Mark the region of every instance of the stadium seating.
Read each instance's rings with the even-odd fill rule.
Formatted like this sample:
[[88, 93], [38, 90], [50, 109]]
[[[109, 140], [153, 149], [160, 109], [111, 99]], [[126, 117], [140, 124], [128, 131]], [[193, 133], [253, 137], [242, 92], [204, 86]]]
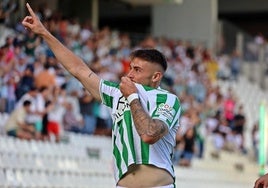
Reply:
[[260, 104], [265, 102], [267, 106], [267, 103], [268, 99], [267, 90], [262, 90], [259, 85], [255, 82], [251, 82], [246, 76], [242, 75], [239, 77], [239, 81], [235, 82], [234, 80], [233, 82], [227, 81], [220, 81], [218, 82], [224, 94], [230, 86], [233, 90], [238, 99], [237, 102], [244, 105], [244, 109], [246, 116], [246, 126], [245, 135], [246, 147], [250, 148], [252, 145], [251, 131], [254, 124], [255, 123], [259, 120], [259, 114]]
[[36, 140], [27, 141], [5, 136], [0, 136], [0, 187], [4, 187], [47, 188], [57, 188], [100, 187], [98, 188], [112, 187], [114, 184], [111, 165], [111, 141], [109, 137], [95, 136], [81, 135], [72, 133], [68, 133], [69, 142], [65, 143], [59, 143], [35, 141]]

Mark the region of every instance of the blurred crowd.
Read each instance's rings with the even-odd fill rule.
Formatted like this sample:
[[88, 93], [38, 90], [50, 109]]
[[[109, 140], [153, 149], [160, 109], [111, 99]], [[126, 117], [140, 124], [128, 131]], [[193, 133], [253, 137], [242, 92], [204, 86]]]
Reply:
[[[141, 41], [132, 41], [130, 34], [122, 32], [105, 27], [99, 30], [93, 30], [89, 21], [82, 23], [72, 18], [66, 19], [58, 12], [45, 11], [39, 10], [38, 15], [48, 30], [77, 55], [82, 58], [87, 65], [103, 79], [120, 82], [120, 77], [129, 71], [129, 54], [133, 49], [142, 48], [156, 48], [164, 54], [168, 61], [168, 69], [163, 80], [162, 87], [173, 92], [179, 97], [183, 111], [180, 120], [180, 127], [177, 135], [174, 160], [175, 165], [191, 166], [191, 159], [195, 156], [202, 158], [205, 146], [205, 140], [208, 135], [213, 135], [216, 154], [222, 149], [234, 149], [246, 153], [244, 145], [244, 128], [246, 124], [246, 119], [243, 108], [231, 87], [227, 93], [223, 93], [217, 83], [217, 79], [238, 80], [241, 60], [237, 51], [229, 55], [216, 56], [202, 44], [193, 44], [188, 41], [177, 40], [161, 37], [157, 38], [150, 36], [145, 36]], [[70, 131], [85, 134], [98, 134], [111, 135], [112, 124], [108, 109], [103, 105], [95, 101], [79, 82], [62, 67], [48, 47], [41, 38], [25, 30], [19, 22], [13, 28], [16, 34], [6, 37], [5, 43], [0, 49], [0, 112], [10, 114], [4, 125], [6, 134], [26, 139], [48, 140], [53, 139], [59, 142], [65, 131]]]

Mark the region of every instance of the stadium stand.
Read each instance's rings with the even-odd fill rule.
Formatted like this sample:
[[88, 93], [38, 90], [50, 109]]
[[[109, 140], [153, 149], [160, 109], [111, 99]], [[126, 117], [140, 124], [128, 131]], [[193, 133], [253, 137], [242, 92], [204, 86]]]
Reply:
[[[116, 186], [113, 179], [111, 160], [112, 162], [112, 156], [111, 137], [102, 135], [73, 133], [74, 132], [63, 131], [61, 135], [61, 141], [57, 143], [53, 140], [47, 141], [33, 140], [27, 141], [7, 136], [5, 132], [4, 126], [9, 114], [1, 111], [0, 116], [0, 187], [7, 188], [15, 187], [36, 188], [77, 188], [81, 187], [108, 188]], [[244, 104], [247, 122], [247, 126], [245, 130], [246, 144], [249, 154], [252, 153], [252, 147], [250, 131], [253, 125], [258, 118], [258, 104], [263, 100], [267, 99], [267, 93], [260, 89], [258, 85], [251, 82], [244, 76], [240, 75], [238, 81], [228, 80], [228, 74], [227, 79], [223, 80], [217, 79], [217, 61], [210, 56], [209, 52], [196, 46], [192, 48], [191, 44], [186, 43], [182, 44], [178, 41], [170, 41], [163, 39], [159, 41], [149, 38], [140, 45], [152, 44], [164, 51], [170, 61], [171, 68], [168, 72], [165, 85], [168, 89], [173, 84], [175, 91], [182, 100], [182, 105], [186, 108], [190, 106], [191, 102], [195, 105], [203, 104], [205, 97], [202, 86], [209, 83], [207, 77], [212, 80], [213, 84], [208, 86], [219, 86], [224, 96], [230, 86], [234, 91], [239, 100], [236, 102]], [[195, 186], [208, 188], [213, 187], [230, 187], [239, 188], [252, 187], [251, 184], [257, 175], [258, 167], [256, 161], [250, 160], [247, 155], [242, 154], [239, 150], [232, 153], [222, 151], [219, 160], [211, 159], [210, 152], [214, 149], [209, 135], [205, 139], [205, 144], [204, 157], [200, 158], [194, 157], [191, 168], [184, 168], [180, 166], [175, 166], [177, 177], [176, 185], [186, 188]], [[130, 48], [130, 42], [127, 35], [117, 35], [117, 32], [112, 32], [108, 29], [104, 29], [99, 34], [100, 38], [89, 39], [86, 44], [80, 44], [73, 37], [68, 47], [81, 56], [90, 64], [94, 64], [94, 68], [99, 70], [104, 77], [114, 79], [114, 75], [104, 73], [106, 69], [118, 67], [108, 64], [115, 57], [112, 57], [117, 50], [118, 59], [112, 62], [118, 64], [119, 58], [123, 58], [129, 54]], [[53, 56], [50, 51], [46, 51], [46, 45], [43, 44], [38, 47], [44, 47], [46, 55], [52, 59], [52, 72], [56, 70], [59, 71], [58, 79], [61, 84], [66, 80], [70, 79], [70, 75], [67, 74], [54, 64]], [[7, 29], [0, 40], [4, 45], [6, 36], [13, 35], [13, 30]], [[96, 54], [93, 54], [91, 47], [95, 45], [98, 39], [103, 46], [96, 49]], [[29, 62], [37, 65], [35, 70], [40, 70], [38, 65], [43, 63], [42, 58], [38, 59], [41, 62], [36, 62], [30, 57]], [[235, 162], [242, 162], [244, 170], [240, 171], [234, 168]], [[190, 57], [194, 50], [196, 53], [196, 58], [198, 62], [193, 66], [193, 61]], [[62, 92], [55, 106], [59, 107], [64, 98]], [[199, 72], [196, 70], [204, 70], [206, 66], [210, 71], [207, 76], [205, 72]], [[110, 49], [107, 49], [107, 41], [112, 40]], [[44, 52], [42, 48], [37, 49], [38, 54]], [[186, 93], [187, 98], [182, 93], [186, 91], [190, 93]], [[75, 81], [72, 86], [79, 86]], [[5, 85], [0, 85], [1, 91]], [[123, 67], [124, 71], [127, 71], [127, 67]], [[199, 83], [200, 79], [206, 83]], [[200, 116], [207, 116], [203, 112]], [[19, 37], [26, 35], [20, 33]], [[122, 64], [127, 64], [126, 59]], [[56, 109], [52, 115], [56, 115]], [[204, 55], [206, 61], [202, 60]]]
[[71, 133], [68, 136], [68, 143], [57, 143], [36, 141], [34, 140], [28, 141], [4, 136], [0, 137], [0, 180], [1, 187], [23, 187], [27, 188], [32, 187], [78, 187], [98, 187], [100, 188], [111, 187], [114, 183], [111, 166], [111, 141], [108, 137], [100, 136], [88, 136]]

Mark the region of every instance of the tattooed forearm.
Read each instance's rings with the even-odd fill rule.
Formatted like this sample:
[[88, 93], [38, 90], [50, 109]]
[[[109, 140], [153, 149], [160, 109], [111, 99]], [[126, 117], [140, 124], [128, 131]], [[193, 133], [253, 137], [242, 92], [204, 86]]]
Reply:
[[156, 119], [152, 119], [145, 111], [141, 105], [140, 101], [137, 99], [135, 100], [133, 100], [130, 106], [134, 122], [136, 129], [139, 135], [141, 136], [145, 135], [151, 137], [156, 140], [160, 139], [161, 137], [167, 133], [167, 126], [161, 121]]
[[90, 72], [88, 76], [89, 79], [93, 73], [94, 72]]

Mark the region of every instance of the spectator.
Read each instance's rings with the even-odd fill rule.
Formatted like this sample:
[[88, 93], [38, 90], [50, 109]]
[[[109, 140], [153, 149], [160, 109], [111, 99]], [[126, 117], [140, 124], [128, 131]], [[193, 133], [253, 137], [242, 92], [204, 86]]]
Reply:
[[194, 127], [190, 127], [192, 128], [188, 129], [183, 137], [182, 141], [183, 146], [183, 150], [180, 161], [179, 160], [179, 165], [182, 166], [188, 167], [191, 166], [192, 159], [194, 156], [196, 150], [195, 145], [195, 132]]
[[39, 43], [38, 40], [40, 40], [40, 38], [36, 36], [33, 32], [28, 32], [26, 35], [25, 40], [24, 38], [25, 48], [25, 52], [28, 56], [33, 57], [34, 57], [34, 53], [35, 49]]
[[214, 151], [211, 152], [211, 156], [214, 158], [218, 159], [220, 157], [220, 153], [223, 148], [232, 149], [228, 144], [227, 146], [227, 138], [229, 141], [231, 140], [226, 137], [228, 137], [231, 131], [230, 127], [229, 127], [226, 119], [221, 116], [223, 115], [219, 112], [217, 112], [214, 117], [214, 121], [215, 125], [213, 131], [213, 139]]
[[35, 78], [35, 86], [38, 88], [45, 87], [49, 88], [49, 89], [51, 92], [54, 86], [55, 88], [56, 82], [56, 80], [55, 75], [50, 73], [49, 69], [49, 65], [46, 63], [44, 66], [44, 70], [43, 70], [36, 75]]
[[83, 93], [81, 97], [79, 97], [80, 111], [83, 117], [84, 121], [84, 125], [81, 133], [92, 134], [95, 132], [96, 126], [96, 118], [94, 115], [94, 111], [93, 113], [95, 103], [94, 99], [90, 93], [89, 93], [84, 89], [83, 88]]
[[11, 67], [13, 67], [15, 62], [14, 59], [15, 61], [15, 54], [14, 50], [13, 41], [14, 37], [10, 35], [6, 37], [5, 45], [3, 47], [4, 52], [3, 55], [2, 59], [5, 65]]
[[72, 108], [73, 114], [74, 114], [76, 119], [80, 121], [81, 121], [83, 117], [82, 116], [80, 108], [79, 99], [80, 95], [81, 97], [82, 87], [80, 91], [76, 90], [72, 90], [69, 94], [68, 92], [66, 96], [65, 100], [66, 98], [66, 103], [68, 103], [72, 104]]
[[95, 111], [97, 119], [97, 127], [96, 134], [107, 135], [111, 135], [112, 125], [112, 120], [110, 116], [110, 109], [106, 106], [102, 104], [98, 104], [97, 107], [96, 109], [95, 107]]
[[[23, 53], [19, 54], [15, 57], [17, 58], [14, 58], [15, 62], [14, 68], [19, 74], [21, 77], [23, 74], [23, 73], [27, 67], [28, 66], [30, 66], [30, 64], [28, 64], [28, 58], [29, 60], [28, 56]], [[16, 49], [18, 49], [17, 47]]]
[[184, 137], [186, 133], [189, 129], [193, 127], [193, 125], [190, 118], [191, 116], [190, 112], [191, 111], [187, 110], [182, 114], [179, 124], [180, 124], [180, 126], [176, 134], [176, 145], [174, 149], [174, 153], [173, 162], [175, 165], [178, 165], [182, 156], [185, 147], [184, 146]]
[[16, 91], [16, 95], [18, 101], [25, 93], [26, 93], [32, 88], [34, 87], [34, 78], [33, 74], [34, 70], [33, 71], [33, 66], [29, 65], [31, 66], [27, 66], [23, 73], [21, 78], [17, 84]]
[[31, 87], [28, 92], [23, 95], [17, 102], [16, 107], [17, 108], [21, 106], [22, 106], [23, 102], [27, 100], [31, 101], [31, 108], [33, 112], [34, 108], [32, 107], [34, 102], [35, 102], [38, 91], [36, 87]]
[[36, 112], [33, 114], [35, 117], [36, 118], [35, 123], [38, 128], [35, 129], [42, 131], [42, 122], [43, 116], [47, 113], [48, 109], [46, 107], [46, 103], [49, 99], [50, 93], [49, 89], [46, 87], [41, 87], [36, 97]]
[[16, 83], [15, 78], [11, 76], [8, 80], [6, 86], [7, 93], [6, 100], [6, 108], [5, 108], [7, 113], [11, 113], [14, 110], [16, 101], [17, 100], [16, 98], [15, 91]]
[[231, 57], [230, 62], [231, 78], [232, 79], [236, 81], [238, 80], [238, 77], [240, 72], [241, 62], [242, 64], [241, 60], [242, 62], [239, 52], [236, 50], [234, 50]]
[[36, 131], [39, 133], [39, 139], [41, 139], [42, 121], [43, 116], [45, 113], [45, 101], [49, 91], [48, 90], [48, 89], [44, 87], [40, 89], [40, 91], [37, 90], [37, 88], [33, 87], [25, 94], [24, 94], [18, 102], [17, 104], [18, 108], [25, 100], [27, 100], [31, 101], [31, 109], [30, 113], [27, 114], [26, 121], [31, 124], [34, 124], [35, 126]]
[[51, 112], [53, 112], [54, 105], [49, 99], [47, 102], [46, 100], [45, 106], [46, 112], [43, 117], [42, 122], [42, 138], [43, 140], [47, 140], [59, 142], [60, 140], [60, 130], [59, 123], [55, 121], [51, 120], [50, 115]]
[[226, 97], [223, 102], [224, 109], [223, 110], [224, 114], [224, 118], [228, 121], [228, 125], [231, 129], [233, 126], [233, 121], [235, 110], [236, 100], [235, 100], [232, 88], [228, 88], [228, 92]]
[[65, 90], [66, 85], [64, 83], [63, 85], [55, 87], [53, 90], [51, 98], [54, 107], [53, 108], [50, 112], [49, 115], [49, 120], [55, 122], [59, 125], [59, 133], [60, 135], [64, 134], [64, 129], [63, 116], [65, 112], [66, 111], [65, 106], [67, 102], [67, 97], [66, 88]]
[[84, 123], [81, 119], [78, 119], [73, 110], [73, 108], [72, 103], [67, 102], [66, 105], [66, 111], [63, 116], [63, 120], [64, 130], [79, 133], [81, 133]]
[[233, 123], [233, 128], [232, 130], [234, 134], [237, 145], [237, 149], [242, 152], [245, 153], [246, 153], [245, 142], [245, 138], [244, 133], [246, 121], [245, 115], [243, 109], [243, 105], [240, 105], [238, 108], [238, 110], [236, 114], [235, 112]]
[[19, 107], [11, 113], [9, 119], [7, 120], [5, 128], [7, 132], [7, 135], [29, 140], [35, 138], [35, 130], [34, 125], [30, 124], [28, 124], [25, 120], [27, 113], [31, 112], [30, 111], [31, 101], [27, 100], [25, 100], [22, 105], [22, 106]]
[[176, 134], [176, 144], [174, 148], [174, 152], [173, 156], [172, 161], [174, 165], [179, 165], [179, 162], [182, 156], [183, 150], [184, 150], [183, 139], [184, 133], [185, 135], [184, 131], [181, 126], [178, 129], [177, 133]]

